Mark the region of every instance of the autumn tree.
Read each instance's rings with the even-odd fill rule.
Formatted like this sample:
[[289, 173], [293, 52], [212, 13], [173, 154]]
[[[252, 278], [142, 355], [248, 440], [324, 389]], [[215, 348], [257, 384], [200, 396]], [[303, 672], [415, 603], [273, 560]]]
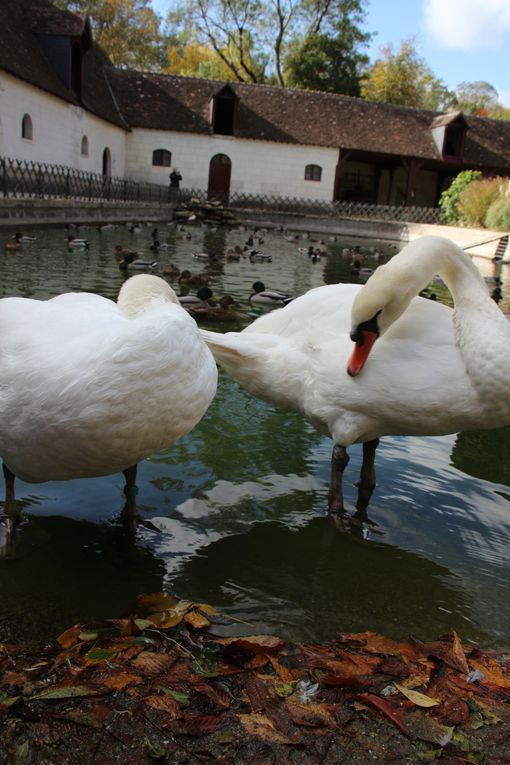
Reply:
[[164, 53], [160, 28], [160, 19], [151, 7], [148, 0], [56, 0], [55, 5], [81, 15], [90, 14], [95, 40], [105, 51], [115, 66], [147, 70], [160, 70], [164, 62]]
[[437, 79], [422, 57], [418, 54], [414, 39], [410, 38], [402, 42], [399, 50], [395, 50], [391, 44], [382, 48], [380, 56], [368, 71], [361, 84], [361, 94], [365, 99], [373, 101], [380, 101], [398, 105], [436, 110], [445, 108], [451, 103], [453, 96], [441, 80]]
[[463, 82], [457, 86], [454, 92], [455, 99], [454, 104], [457, 109], [467, 114], [472, 114], [480, 116], [488, 116], [492, 113], [502, 108], [499, 102], [499, 95], [497, 90], [491, 85], [484, 81], [478, 81], [474, 82]]

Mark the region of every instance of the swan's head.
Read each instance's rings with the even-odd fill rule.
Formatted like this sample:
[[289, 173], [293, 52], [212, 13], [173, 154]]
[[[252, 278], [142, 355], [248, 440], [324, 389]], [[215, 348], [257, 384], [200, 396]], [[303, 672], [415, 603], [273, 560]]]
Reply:
[[121, 311], [129, 318], [134, 318], [145, 310], [154, 300], [162, 300], [180, 305], [177, 297], [175, 293], [166, 281], [154, 275], [146, 274], [139, 274], [129, 278], [122, 286], [118, 296], [117, 303]]
[[348, 362], [347, 369], [349, 375], [354, 377], [360, 373], [377, 338], [384, 334], [387, 330], [403, 313], [416, 293], [416, 288], [409, 278], [409, 274], [400, 273], [396, 263], [392, 263], [391, 270], [388, 263], [379, 267], [356, 296], [354, 300], [351, 312], [351, 330], [350, 335], [355, 345]]

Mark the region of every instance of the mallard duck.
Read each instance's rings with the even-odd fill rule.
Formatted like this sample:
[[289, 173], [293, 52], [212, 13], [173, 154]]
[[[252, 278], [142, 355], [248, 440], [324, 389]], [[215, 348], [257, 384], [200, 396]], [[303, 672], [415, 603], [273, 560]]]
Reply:
[[215, 395], [217, 375], [215, 361], [200, 336], [195, 322], [180, 305], [176, 295], [167, 282], [153, 275], [134, 275], [123, 284], [116, 302], [89, 293], [67, 293], [46, 301], [13, 297], [0, 299], [0, 344], [3, 361], [0, 371], [0, 410], [3, 424], [0, 433], [0, 455], [3, 460], [6, 480], [5, 514], [12, 523], [17, 513], [14, 491], [14, 476], [32, 483], [107, 475], [122, 471], [126, 478], [124, 515], [131, 526], [136, 510], [136, 466], [138, 462], [189, 432], [200, 420]]
[[191, 315], [195, 318], [205, 318], [210, 319], [216, 322], [231, 321], [236, 321], [238, 317], [232, 307], [235, 303], [234, 299], [229, 295], [223, 295], [217, 302], [209, 300], [202, 304], [192, 304], [185, 306]]
[[272, 262], [272, 255], [267, 255], [259, 251], [253, 250], [249, 254], [249, 258], [250, 262]]
[[251, 304], [256, 304], [275, 307], [282, 307], [286, 305], [294, 299], [293, 296], [287, 294], [276, 290], [266, 290], [264, 283], [260, 281], [256, 281], [252, 286], [253, 291], [248, 299]]
[[181, 305], [187, 309], [193, 306], [204, 306], [214, 305], [214, 301], [211, 303], [208, 302], [212, 300], [213, 294], [209, 287], [202, 287], [194, 294], [180, 295], [178, 298]]
[[114, 253], [118, 261], [122, 261], [126, 256], [131, 256], [134, 258], [139, 258], [139, 253], [125, 248], [118, 244], [114, 249]]
[[[370, 492], [375, 484], [374, 452], [381, 435], [411, 435], [434, 436], [469, 430], [496, 428], [510, 424], [510, 398], [507, 385], [510, 378], [510, 323], [490, 296], [481, 275], [467, 254], [451, 241], [441, 237], [428, 236], [411, 242], [387, 263], [379, 267], [365, 285], [337, 284], [319, 287], [294, 300], [283, 309], [260, 317], [240, 333], [219, 334], [203, 330], [202, 334], [220, 364], [251, 393], [273, 404], [299, 411], [321, 433], [330, 435], [334, 442], [331, 479], [328, 504], [331, 512], [342, 511], [342, 474], [348, 462], [347, 447], [362, 441], [364, 448], [360, 487]], [[438, 272], [450, 290], [455, 304], [454, 310], [436, 301], [415, 297]]]
[[36, 237], [22, 234], [21, 232], [16, 232], [13, 236], [13, 240], [17, 242], [22, 244], [27, 243], [31, 243], [36, 240]]
[[181, 272], [179, 268], [178, 267], [171, 263], [164, 266], [163, 269], [162, 273], [167, 276], [179, 276]]
[[134, 271], [151, 271], [157, 267], [157, 261], [148, 261], [138, 257], [136, 253], [132, 254], [126, 254], [119, 263], [119, 267], [121, 270]]
[[188, 284], [195, 285], [207, 285], [209, 281], [209, 276], [206, 274], [192, 274], [188, 269], [184, 269], [178, 278], [178, 283], [184, 285]]
[[67, 242], [69, 247], [82, 248], [88, 248], [90, 244], [89, 240], [82, 238], [73, 237], [72, 235], [68, 235]]

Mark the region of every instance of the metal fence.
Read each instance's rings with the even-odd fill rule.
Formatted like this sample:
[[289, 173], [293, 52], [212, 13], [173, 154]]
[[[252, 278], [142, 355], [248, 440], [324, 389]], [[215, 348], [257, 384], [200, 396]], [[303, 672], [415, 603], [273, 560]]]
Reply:
[[93, 201], [142, 202], [168, 203], [170, 199], [169, 187], [150, 183], [142, 183], [79, 170], [64, 166], [0, 157], [0, 192], [4, 198], [19, 199], [72, 199]]
[[[341, 217], [403, 222], [440, 223], [440, 210], [436, 208], [395, 206], [353, 202], [333, 202], [321, 200], [285, 197], [273, 195], [255, 195], [233, 192], [226, 198], [219, 197], [219, 201], [233, 209], [245, 209], [307, 215], [314, 215], [335, 218]], [[178, 195], [178, 200], [182, 202], [189, 202], [192, 198], [202, 203], [209, 199], [206, 191], [194, 189], [181, 189]]]
[[[200, 189], [171, 189], [167, 186], [109, 177], [64, 166], [0, 157], [0, 196], [12, 199], [72, 199], [101, 202], [106, 201], [121, 203], [152, 203], [163, 204], [187, 202], [193, 199], [199, 202], [211, 201], [207, 191]], [[333, 202], [322, 200], [296, 198], [273, 195], [257, 195], [232, 192], [225, 198], [218, 198], [219, 202], [235, 210], [251, 210], [320, 216], [334, 218], [340, 217], [405, 222], [440, 223], [440, 212], [438, 208], [376, 205], [356, 202]]]

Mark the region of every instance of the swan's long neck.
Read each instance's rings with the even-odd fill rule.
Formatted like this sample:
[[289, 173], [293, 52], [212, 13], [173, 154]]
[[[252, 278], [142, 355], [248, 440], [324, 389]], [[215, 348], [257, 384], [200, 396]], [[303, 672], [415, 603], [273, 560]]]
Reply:
[[434, 274], [439, 274], [451, 292], [455, 305], [453, 317], [456, 344], [460, 350], [468, 377], [476, 392], [481, 405], [488, 415], [499, 413], [501, 424], [510, 423], [510, 394], [508, 388], [510, 377], [510, 323], [492, 299], [478, 270], [467, 254], [451, 241], [437, 237], [426, 237], [411, 244], [391, 261], [391, 277], [397, 285], [400, 279], [407, 284], [406, 289], [416, 294], [427, 285]]

